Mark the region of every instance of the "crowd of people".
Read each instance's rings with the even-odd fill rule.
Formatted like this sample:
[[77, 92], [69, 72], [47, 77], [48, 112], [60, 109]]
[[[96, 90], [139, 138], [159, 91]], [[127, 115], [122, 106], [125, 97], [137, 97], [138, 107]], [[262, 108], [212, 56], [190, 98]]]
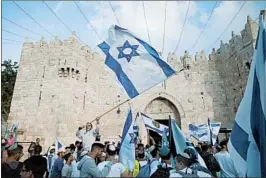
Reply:
[[[108, 142], [102, 143], [95, 140], [97, 129], [92, 129], [91, 123], [87, 123], [87, 125], [79, 128], [76, 135], [82, 141], [77, 141], [69, 146], [56, 149], [56, 145], [52, 145], [49, 149], [47, 154], [41, 154], [43, 150], [38, 137], [36, 143], [32, 144], [28, 150], [30, 157], [23, 162], [19, 162], [23, 155], [23, 146], [14, 144], [6, 148], [2, 153], [2, 177], [149, 177], [153, 178], [158, 177], [166, 178], [171, 177], [237, 177], [238, 175], [234, 167], [233, 163], [227, 150], [227, 140], [224, 140], [215, 146], [212, 146], [207, 143], [200, 143], [195, 146], [188, 146], [183, 153], [174, 154], [170, 146], [166, 149], [159, 144], [154, 143], [156, 142], [151, 137], [151, 144], [145, 146], [141, 143], [136, 143], [135, 154], [135, 166], [134, 170], [130, 170], [123, 165], [119, 160], [119, 156], [121, 143]], [[204, 160], [206, 167], [200, 163], [200, 157]]]

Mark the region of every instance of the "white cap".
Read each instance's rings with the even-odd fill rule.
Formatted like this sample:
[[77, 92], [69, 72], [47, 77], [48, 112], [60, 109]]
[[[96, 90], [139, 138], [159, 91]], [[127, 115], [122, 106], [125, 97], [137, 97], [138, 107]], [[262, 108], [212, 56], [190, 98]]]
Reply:
[[106, 157], [106, 153], [104, 152], [102, 152], [101, 157]]
[[65, 148], [64, 147], [60, 147], [62, 148], [58, 149], [58, 153], [63, 152], [65, 152]]
[[109, 150], [112, 151], [116, 151], [116, 149], [114, 145], [110, 144], [108, 147]]

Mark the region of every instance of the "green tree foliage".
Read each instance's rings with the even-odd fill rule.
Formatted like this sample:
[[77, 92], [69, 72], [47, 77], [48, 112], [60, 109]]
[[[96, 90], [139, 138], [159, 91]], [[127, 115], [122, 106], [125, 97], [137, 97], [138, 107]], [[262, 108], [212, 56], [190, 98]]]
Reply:
[[10, 59], [8, 60], [4, 60], [1, 65], [2, 69], [1, 74], [1, 117], [6, 121], [8, 118], [9, 113], [13, 94], [14, 87], [16, 79], [18, 67], [18, 63], [16, 62], [15, 61], [12, 65], [12, 61]]

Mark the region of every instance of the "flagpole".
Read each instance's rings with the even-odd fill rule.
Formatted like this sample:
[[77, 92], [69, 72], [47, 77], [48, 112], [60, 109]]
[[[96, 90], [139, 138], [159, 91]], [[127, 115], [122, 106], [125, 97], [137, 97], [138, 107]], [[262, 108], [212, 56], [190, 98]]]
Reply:
[[208, 124], [210, 132], [210, 142], [211, 146], [213, 146], [212, 135], [211, 127], [210, 123], [210, 119], [208, 117]]
[[[100, 120], [100, 118], [112, 111], [122, 105], [125, 104], [125, 103], [130, 101], [140, 95], [140, 94], [136, 96], [136, 97], [128, 99], [114, 107], [102, 114], [91, 121], [91, 123], [96, 121], [97, 119]], [[174, 76], [179, 73], [183, 71], [185, 69], [183, 68], [181, 69], [174, 74], [170, 76], [164, 80], [160, 82], [160, 83], [165, 81], [173, 76]], [[157, 84], [143, 91], [141, 94], [149, 90], [155, 86], [157, 85]]]

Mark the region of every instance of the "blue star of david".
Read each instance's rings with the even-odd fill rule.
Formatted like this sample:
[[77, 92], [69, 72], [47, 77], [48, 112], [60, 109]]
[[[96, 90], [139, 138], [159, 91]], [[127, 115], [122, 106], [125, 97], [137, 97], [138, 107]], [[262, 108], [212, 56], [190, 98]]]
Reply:
[[[139, 45], [130, 45], [130, 43], [126, 40], [123, 46], [119, 47], [117, 47], [118, 51], [119, 51], [118, 58], [118, 59], [126, 57], [124, 58], [126, 58], [129, 63], [131, 59], [134, 56], [139, 56], [139, 55], [136, 50], [137, 50], [137, 49]], [[125, 54], [123, 51], [126, 49], [129, 48], [131, 49], [131, 53], [129, 54]]]
[[135, 135], [134, 133], [129, 133], [130, 138], [131, 136], [130, 144], [135, 143], [135, 138], [136, 140]]

